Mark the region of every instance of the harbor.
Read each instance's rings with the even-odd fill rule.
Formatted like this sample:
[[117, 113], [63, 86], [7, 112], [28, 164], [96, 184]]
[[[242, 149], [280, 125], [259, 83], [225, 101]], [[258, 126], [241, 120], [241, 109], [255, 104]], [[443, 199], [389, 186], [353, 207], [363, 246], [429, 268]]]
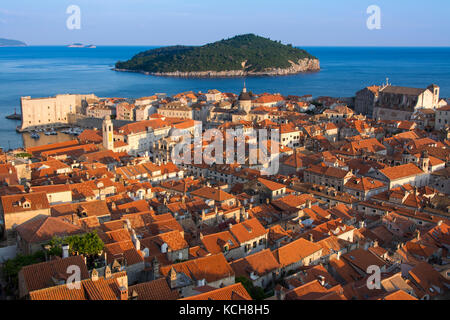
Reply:
[[78, 127], [73, 128], [68, 128], [60, 130], [50, 129], [52, 130], [45, 130], [41, 129], [30, 132], [26, 132], [22, 133], [23, 144], [24, 148], [28, 148], [33, 147], [50, 144], [58, 143], [68, 141], [69, 141], [74, 139], [84, 130]]

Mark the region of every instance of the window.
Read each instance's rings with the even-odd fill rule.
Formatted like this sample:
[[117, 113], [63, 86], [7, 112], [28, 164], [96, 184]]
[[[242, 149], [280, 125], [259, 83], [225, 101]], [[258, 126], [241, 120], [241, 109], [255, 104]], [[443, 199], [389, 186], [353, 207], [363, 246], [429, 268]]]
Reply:
[[257, 241], [253, 242], [253, 248], [256, 248], [257, 246], [257, 242], [255, 242]]

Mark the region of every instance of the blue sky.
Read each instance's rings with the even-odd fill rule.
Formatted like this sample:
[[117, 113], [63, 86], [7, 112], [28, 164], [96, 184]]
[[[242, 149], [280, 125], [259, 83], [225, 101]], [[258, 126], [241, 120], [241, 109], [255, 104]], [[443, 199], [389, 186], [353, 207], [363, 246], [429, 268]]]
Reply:
[[[245, 33], [252, 33], [300, 46], [450, 46], [450, 25], [447, 20], [450, 10], [450, 0], [432, 0], [426, 1], [408, 0], [339, 0], [228, 0], [224, 1], [210, 0], [33, 0], [0, 0], [0, 37], [21, 40], [31, 45], [60, 45], [77, 42], [101, 45], [154, 45], [187, 44], [198, 45]], [[78, 5], [81, 10], [81, 30], [69, 30], [65, 24], [69, 16], [66, 12], [68, 5]], [[370, 5], [378, 5], [381, 10], [381, 30], [369, 30], [365, 24], [369, 16], [366, 11]]]

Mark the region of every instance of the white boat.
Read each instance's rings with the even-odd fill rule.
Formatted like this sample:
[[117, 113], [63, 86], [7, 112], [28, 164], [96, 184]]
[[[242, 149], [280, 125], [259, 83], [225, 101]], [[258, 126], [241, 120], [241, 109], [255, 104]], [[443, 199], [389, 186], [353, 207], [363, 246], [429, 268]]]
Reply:
[[38, 134], [35, 132], [31, 133], [31, 138], [35, 139], [39, 139], [40, 138], [39, 134]]

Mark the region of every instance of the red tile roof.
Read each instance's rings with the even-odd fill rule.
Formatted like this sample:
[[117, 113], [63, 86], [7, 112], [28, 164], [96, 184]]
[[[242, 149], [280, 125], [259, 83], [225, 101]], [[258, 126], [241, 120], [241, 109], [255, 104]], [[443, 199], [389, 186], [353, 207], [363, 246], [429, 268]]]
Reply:
[[60, 237], [71, 236], [69, 235], [79, 234], [84, 232], [81, 228], [77, 226], [67, 222], [61, 219], [47, 216], [48, 217], [38, 217], [32, 220], [28, 221], [17, 227], [17, 231], [20, 237], [29, 243], [38, 243], [51, 240], [54, 236]]
[[240, 244], [244, 243], [263, 236], [268, 234], [268, 230], [264, 228], [260, 222], [255, 218], [244, 221], [238, 224], [233, 225], [230, 227], [230, 231]]
[[302, 238], [300, 238], [275, 250], [273, 253], [280, 265], [280, 267], [285, 267], [300, 261], [313, 254], [322, 250], [322, 247], [317, 244], [313, 243]]
[[29, 293], [30, 292], [58, 285], [52, 278], [53, 278], [57, 281], [67, 281], [67, 278], [73, 273], [68, 273], [68, 267], [73, 265], [79, 267], [81, 272], [80, 275], [82, 280], [90, 278], [83, 256], [72, 256], [64, 259], [60, 258], [46, 262], [39, 263], [23, 267], [20, 272], [19, 278], [23, 278], [26, 287]]
[[186, 298], [180, 300], [204, 300], [202, 301], [211, 300], [223, 300], [227, 301], [240, 300], [253, 300], [249, 294], [241, 283], [237, 283], [226, 287], [214, 290], [213, 290]]

